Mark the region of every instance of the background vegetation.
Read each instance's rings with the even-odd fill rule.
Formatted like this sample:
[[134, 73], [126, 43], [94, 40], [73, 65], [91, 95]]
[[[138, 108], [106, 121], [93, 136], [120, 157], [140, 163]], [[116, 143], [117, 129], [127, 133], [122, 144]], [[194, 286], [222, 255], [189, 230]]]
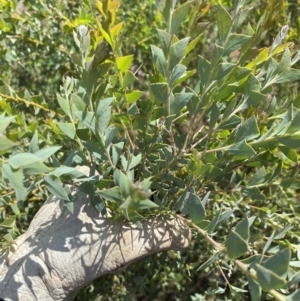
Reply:
[[[190, 192], [199, 196], [205, 208], [205, 218], [199, 218], [203, 212], [198, 207], [198, 216], [191, 217], [197, 227], [208, 232], [213, 239], [227, 247], [227, 255], [215, 251], [214, 244], [206, 241], [200, 231], [194, 231], [192, 245], [185, 253], [168, 252], [144, 259], [133, 265], [122, 274], [104, 277], [96, 281], [80, 293], [78, 300], [249, 300], [272, 300], [275, 296], [258, 290], [255, 283], [250, 298], [247, 275], [235, 258], [245, 259], [244, 263], [252, 262], [257, 254], [271, 256], [290, 249], [287, 277], [288, 287], [277, 285], [283, 295], [288, 295], [297, 289], [300, 254], [299, 207], [299, 119], [298, 74], [279, 80], [275, 78], [276, 62], [284, 65], [283, 58], [294, 52], [292, 68], [297, 69], [297, 46], [299, 42], [299, 10], [297, 1], [239, 1], [246, 18], [229, 34], [255, 35], [249, 45], [240, 44], [232, 50], [222, 54], [222, 60], [215, 62], [219, 90], [210, 90], [209, 84], [213, 81], [213, 75], [200, 68], [208, 65], [206, 60], [214, 64], [212, 54], [216, 44], [226, 48], [226, 14], [223, 7], [233, 16], [238, 2], [222, 1], [222, 6], [216, 1], [192, 1], [192, 8], [176, 32], [176, 37], [181, 40], [188, 36], [195, 42], [189, 54], [177, 61], [190, 72], [183, 83], [174, 88], [174, 93], [192, 92], [183, 88], [190, 87], [200, 95], [207, 91], [207, 102], [203, 101], [200, 107], [180, 107], [172, 126], [178, 146], [184, 144], [181, 140], [191, 128], [195, 135], [191, 142], [195, 149], [187, 148], [188, 157], [179, 158], [175, 167], [170, 168], [167, 150], [175, 148], [166, 132], [156, 124], [149, 130], [137, 115], [153, 120], [155, 116], [146, 114], [153, 111], [160, 120], [168, 114], [161, 113], [164, 103], [156, 93], [155, 85], [164, 83], [163, 73], [150, 45], [161, 47], [157, 29], [167, 30], [166, 17], [160, 10], [164, 1], [124, 1], [116, 11], [116, 24], [123, 22], [122, 32], [114, 37], [114, 45], [107, 47], [106, 58], [112, 65], [102, 73], [90, 73], [99, 77], [108, 89], [98, 87], [92, 90], [94, 97], [115, 97], [111, 122], [120, 131], [116, 144], [124, 140], [127, 148], [122, 153], [125, 159], [128, 148], [136, 158], [139, 152], [134, 152], [134, 143], [149, 154], [149, 165], [155, 171], [154, 162], [163, 161], [152, 176], [164, 176], [164, 184], [160, 185], [161, 179], [154, 179], [151, 189], [159, 192], [153, 200], [157, 203], [173, 199], [173, 204], [161, 205], [164, 209], [184, 212], [191, 216], [191, 210], [180, 207], [180, 195], [188, 185], [195, 187]], [[63, 103], [71, 95], [83, 96], [75, 90], [81, 85], [73, 81], [75, 89], [70, 88], [70, 78], [84, 78], [84, 65], [93, 55], [97, 55], [97, 45], [104, 40], [97, 19], [109, 28], [113, 23], [111, 19], [105, 19], [96, 1], [18, 1], [0, 0], [0, 62], [2, 71], [0, 75], [0, 122], [2, 175], [0, 205], [0, 226], [3, 257], [15, 238], [26, 230], [31, 219], [51, 192], [51, 185], [43, 178], [49, 171], [43, 166], [31, 174], [19, 174], [23, 184], [10, 182], [6, 167], [11, 156], [23, 152], [33, 153], [46, 147], [58, 153], [47, 155], [46, 167], [83, 163], [77, 142], [83, 136], [77, 127], [76, 137], [60, 124], [73, 122], [73, 116], [68, 115]], [[73, 30], [80, 37], [79, 25], [87, 25], [92, 42], [88, 46], [73, 39]], [[286, 23], [290, 28], [286, 39], [278, 41], [273, 57], [266, 54]], [[121, 105], [122, 97], [133, 91], [140, 91], [136, 107]], [[121, 77], [115, 65], [117, 58], [134, 55]], [[118, 81], [129, 70], [137, 79], [126, 89]], [[143, 148], [143, 143], [158, 143], [157, 136], [161, 139], [161, 150], [155, 149], [152, 159], [149, 150]], [[235, 245], [246, 242], [247, 250], [240, 254], [229, 247], [228, 240], [233, 239]], [[248, 89], [242, 75], [243, 67], [251, 69], [254, 75]], [[243, 104], [243, 97], [254, 91], [260, 103]], [[240, 67], [229, 74], [217, 68], [223, 62]], [[273, 138], [264, 144], [258, 140], [267, 133]], [[236, 84], [234, 91], [224, 90], [228, 83]], [[112, 206], [117, 215], [131, 214]], [[137, 131], [138, 127], [145, 127], [148, 137]], [[144, 179], [151, 175], [144, 171], [137, 170]], [[97, 170], [105, 173], [109, 168], [104, 164]], [[84, 63], [78, 61], [78, 53], [83, 54]], [[237, 233], [241, 239], [232, 238], [229, 233]], [[92, 148], [85, 145], [90, 153], [98, 153]], [[236, 111], [239, 104], [245, 105], [241, 110]], [[223, 120], [228, 123], [218, 129]], [[132, 127], [132, 132], [126, 132], [126, 127]], [[162, 173], [167, 168], [171, 170], [169, 174]], [[108, 180], [112, 183], [112, 175], [108, 173]], [[284, 68], [291, 68], [291, 58], [288, 64]], [[138, 113], [127, 113], [129, 108]], [[193, 14], [199, 8], [199, 16]], [[155, 105], [149, 110], [148, 103]], [[255, 61], [258, 55], [262, 61]], [[235, 226], [236, 232], [230, 232]], [[103, 187], [103, 182], [96, 187]], [[188, 1], [177, 1], [183, 4]]]

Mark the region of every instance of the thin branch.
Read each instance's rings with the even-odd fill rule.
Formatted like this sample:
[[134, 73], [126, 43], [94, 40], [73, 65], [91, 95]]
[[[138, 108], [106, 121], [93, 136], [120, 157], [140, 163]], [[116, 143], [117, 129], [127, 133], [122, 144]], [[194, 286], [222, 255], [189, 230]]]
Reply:
[[[227, 254], [227, 252], [226, 248], [219, 243], [217, 242], [209, 236], [207, 232], [196, 225], [190, 221], [191, 226], [198, 232], [212, 245], [218, 250], [226, 254]], [[252, 278], [257, 281], [257, 277], [255, 272], [251, 270], [248, 269], [248, 265], [245, 264], [239, 260], [235, 259], [236, 260], [232, 260], [244, 273]], [[286, 301], [286, 297], [275, 290], [271, 290], [267, 292], [274, 297], [277, 301]], [[178, 216], [182, 219], [186, 220], [184, 217]]]
[[61, 117], [63, 116], [56, 112], [46, 108], [39, 104], [35, 103], [31, 101], [26, 100], [17, 96], [11, 96], [1, 93], [0, 92], [0, 97], [2, 97], [4, 99], [11, 101], [24, 103], [26, 106], [30, 106], [35, 107], [48, 113], [51, 113], [59, 117]]

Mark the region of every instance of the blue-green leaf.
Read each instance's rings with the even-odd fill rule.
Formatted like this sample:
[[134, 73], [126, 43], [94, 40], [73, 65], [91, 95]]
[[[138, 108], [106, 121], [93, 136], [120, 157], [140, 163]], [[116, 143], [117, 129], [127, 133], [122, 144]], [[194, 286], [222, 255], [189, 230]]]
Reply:
[[201, 222], [205, 217], [205, 210], [200, 200], [195, 194], [191, 193], [188, 192], [185, 196], [182, 212], [183, 215], [185, 215], [189, 214], [192, 221], [192, 222], [197, 223]]
[[73, 123], [59, 122], [57, 124], [61, 131], [67, 136], [72, 139], [74, 139], [76, 135], [76, 130]]
[[44, 161], [43, 159], [39, 157], [34, 154], [28, 153], [19, 153], [9, 158], [7, 162], [13, 167], [11, 168], [17, 169], [23, 166], [35, 163], [40, 161]]
[[170, 49], [169, 60], [169, 71], [172, 71], [175, 67], [178, 63], [179, 64], [183, 57], [185, 53], [185, 51], [189, 41], [189, 38], [185, 38], [181, 40], [180, 40], [172, 45]]
[[211, 64], [205, 59], [201, 56], [198, 56], [198, 72], [200, 79], [201, 82], [204, 87], [207, 83], [208, 78], [209, 80], [209, 76], [211, 68]]
[[258, 282], [262, 288], [263, 291], [267, 292], [271, 290], [272, 289], [277, 289], [281, 288], [285, 285], [286, 281], [275, 273], [268, 269], [258, 264], [255, 264], [255, 268], [257, 273], [257, 278]]
[[119, 187], [112, 187], [114, 188], [110, 188], [98, 191], [97, 192], [96, 194], [100, 196], [106, 200], [114, 202], [119, 202], [123, 200], [124, 199], [123, 195], [122, 195]]
[[175, 67], [172, 72], [170, 77], [169, 84], [172, 88], [174, 84], [178, 79], [179, 79], [186, 74], [186, 67], [183, 65], [180, 64], [176, 66]]
[[239, 34], [231, 34], [229, 37], [228, 41], [226, 44], [224, 52], [224, 55], [228, 55], [232, 52], [240, 47], [252, 37], [250, 36]]
[[244, 122], [241, 126], [236, 136], [235, 142], [239, 142], [243, 140], [247, 141], [257, 137], [260, 135], [260, 132], [258, 128], [257, 122], [254, 116], [252, 116]]
[[169, 51], [172, 41], [172, 35], [167, 32], [163, 30], [157, 29], [157, 31], [160, 43], [161, 43], [162, 49], [164, 53], [165, 57], [167, 57], [169, 53]]
[[237, 156], [245, 156], [249, 157], [255, 155], [256, 153], [252, 147], [248, 144], [247, 144], [245, 140], [242, 141], [228, 147], [227, 150], [228, 152]]
[[290, 259], [291, 257], [291, 253], [289, 248], [284, 248], [286, 249], [281, 250], [271, 257], [264, 262], [262, 263], [263, 267], [271, 271], [277, 275], [284, 278], [286, 277], [289, 266]]
[[71, 201], [70, 200], [68, 196], [68, 195], [64, 189], [60, 180], [57, 176], [50, 175], [43, 178], [45, 179], [45, 183], [47, 187], [48, 190], [53, 194], [63, 200]]
[[172, 17], [171, 23], [170, 34], [174, 34], [178, 29], [185, 19], [189, 11], [191, 5], [193, 1], [188, 1], [180, 6], [173, 12]]
[[66, 115], [70, 116], [71, 114], [70, 110], [70, 106], [67, 100], [62, 97], [57, 93], [57, 99], [59, 104], [61, 108], [64, 112]]
[[150, 87], [151, 91], [156, 98], [158, 100], [162, 103], [165, 104], [167, 103], [168, 95], [168, 87], [167, 83], [154, 83], [156, 84], [151, 84]]
[[163, 52], [162, 49], [159, 48], [155, 46], [151, 45], [151, 50], [153, 58], [153, 59], [158, 70], [160, 72], [162, 76], [166, 78], [167, 77], [166, 64], [166, 60]]
[[218, 31], [220, 39], [222, 42], [223, 43], [225, 42], [230, 31], [232, 23], [232, 19], [231, 17], [224, 7], [219, 3], [218, 2], [217, 11], [217, 23]]
[[176, 94], [172, 100], [170, 105], [171, 113], [172, 114], [178, 114], [183, 107], [187, 104], [194, 95], [195, 94], [189, 93], [178, 93], [180, 94]]

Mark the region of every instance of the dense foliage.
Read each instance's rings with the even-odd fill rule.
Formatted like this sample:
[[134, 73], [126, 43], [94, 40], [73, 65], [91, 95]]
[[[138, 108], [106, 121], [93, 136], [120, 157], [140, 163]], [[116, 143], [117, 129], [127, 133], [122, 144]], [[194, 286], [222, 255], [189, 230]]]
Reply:
[[[104, 277], [81, 292], [80, 300], [300, 300], [298, 289], [300, 260], [299, 201], [297, 194], [299, 189], [300, 105], [296, 82], [300, 80], [300, 72], [296, 67], [300, 58], [299, 53], [291, 39], [295, 39], [295, 30], [286, 25], [289, 16], [294, 16], [293, 5], [279, 0], [255, 2], [241, 0], [236, 2], [180, 1], [125, 1], [121, 5], [115, 0], [101, 2], [96, 0], [91, 4], [87, 1], [56, 1], [55, 5], [46, 3], [2, 1], [1, 30], [1, 64], [3, 68], [0, 91], [0, 151], [2, 172], [0, 206], [3, 258], [13, 246], [13, 240], [27, 228], [30, 221], [47, 196], [52, 193], [62, 198], [70, 212], [74, 201], [70, 196], [69, 185], [75, 185], [92, 197], [99, 214], [106, 215], [109, 207], [113, 218], [130, 220], [138, 224], [147, 217], [180, 215], [191, 220], [193, 239], [190, 249], [183, 253], [171, 252], [147, 258], [129, 268], [121, 275]], [[86, 177], [74, 169], [77, 164], [91, 166], [91, 176]], [[293, 18], [289, 23], [297, 25]]]

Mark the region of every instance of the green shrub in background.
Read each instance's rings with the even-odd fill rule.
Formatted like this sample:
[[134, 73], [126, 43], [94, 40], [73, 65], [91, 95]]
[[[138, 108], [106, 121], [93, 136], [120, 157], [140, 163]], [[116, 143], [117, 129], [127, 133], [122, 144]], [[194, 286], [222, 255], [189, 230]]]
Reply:
[[[300, 71], [294, 68], [300, 57], [291, 42], [285, 42], [289, 28], [284, 24], [277, 28], [277, 34], [267, 48], [259, 48], [283, 5], [282, 1], [269, 1], [256, 23], [250, 16], [254, 9], [251, 2], [239, 1], [227, 9], [222, 4], [190, 1], [179, 4], [167, 0], [156, 2], [140, 2], [131, 10], [126, 3], [119, 7], [118, 1], [95, 1], [92, 5], [72, 6], [79, 16], [73, 21], [58, 13], [62, 7], [52, 7], [60, 21], [64, 19], [65, 32], [59, 32], [58, 25], [52, 26], [55, 32], [66, 39], [63, 53], [71, 56], [73, 69], [69, 69], [56, 96], [57, 102], [52, 104], [26, 90], [15, 92], [11, 85], [1, 87], [0, 151], [2, 156], [1, 229], [7, 229], [3, 240], [3, 256], [14, 240], [26, 227], [39, 206], [34, 200], [42, 199], [53, 193], [65, 200], [66, 207], [72, 212], [72, 204], [66, 184], [78, 185], [82, 191], [90, 194], [100, 214], [105, 215], [108, 207], [112, 212], [112, 218], [125, 218], [137, 223], [149, 216], [180, 214], [190, 220], [194, 235], [190, 250], [184, 253], [169, 252], [145, 259], [118, 276], [107, 276], [90, 286], [78, 296], [79, 300], [299, 300], [299, 221], [297, 191], [299, 187], [298, 150], [300, 146], [299, 121], [299, 98], [286, 92], [292, 98], [282, 98], [277, 89], [300, 79]], [[137, 14], [146, 23], [140, 10], [152, 16], [155, 29], [142, 25], [143, 31], [133, 30], [129, 25]], [[83, 180], [73, 166], [78, 165], [89, 165], [92, 169], [91, 177]], [[50, 80], [51, 89], [55, 89], [55, 78], [41, 76], [40, 81]], [[5, 29], [12, 30], [8, 14]], [[28, 90], [38, 92], [38, 81], [33, 81], [37, 86]], [[46, 17], [51, 7], [44, 5]], [[40, 63], [52, 67], [51, 60]], [[1, 43], [6, 47], [12, 40]], [[137, 63], [141, 58], [144, 62], [142, 66]], [[96, 170], [100, 176], [92, 177]], [[142, 46], [140, 51], [136, 43]]]

